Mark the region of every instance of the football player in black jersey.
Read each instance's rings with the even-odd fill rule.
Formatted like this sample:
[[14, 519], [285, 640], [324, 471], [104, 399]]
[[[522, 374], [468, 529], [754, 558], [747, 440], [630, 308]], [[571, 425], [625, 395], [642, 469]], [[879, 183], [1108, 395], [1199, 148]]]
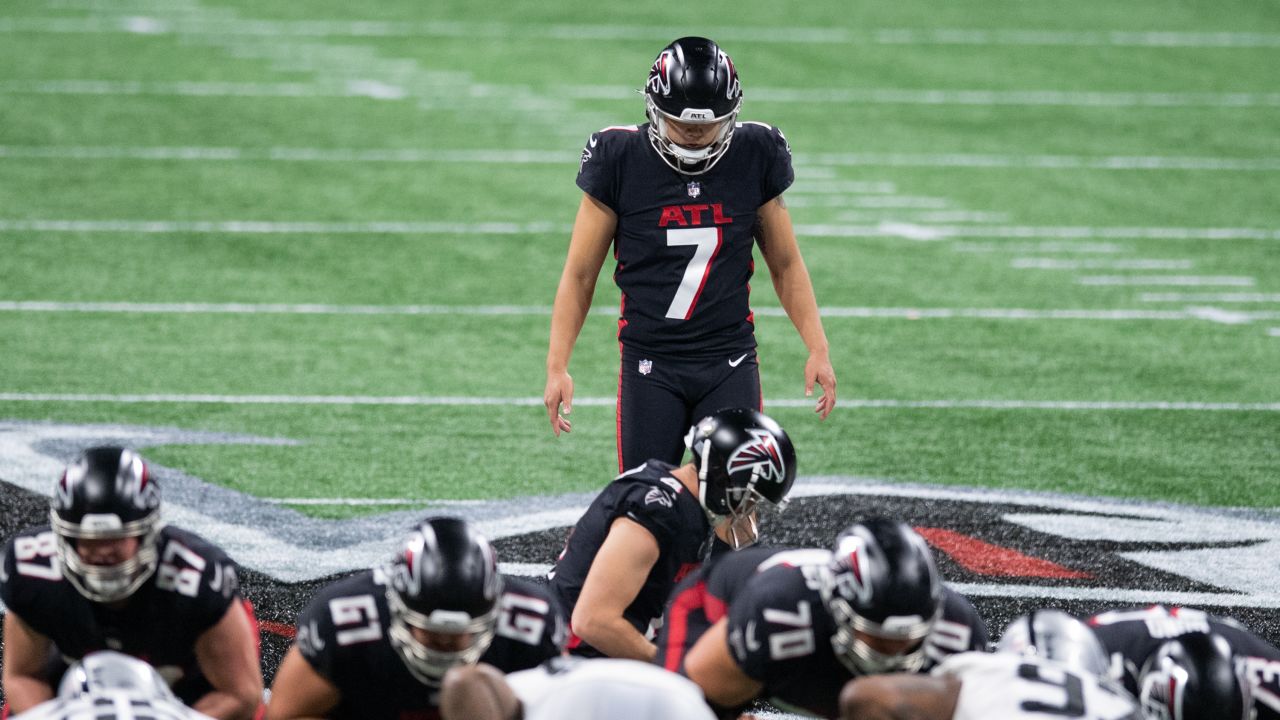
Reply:
[[159, 487], [141, 457], [130, 449], [103, 446], [86, 449], [68, 467], [55, 486], [49, 525], [18, 533], [8, 543], [0, 576], [0, 598], [8, 608], [4, 623], [4, 691], [11, 710], [19, 712], [53, 697], [53, 688], [69, 662], [98, 650], [111, 649], [142, 658], [158, 668], [180, 700], [215, 718], [251, 718], [261, 702], [262, 688], [257, 632], [251, 606], [240, 596], [236, 566], [222, 551], [194, 534], [161, 522]]
[[617, 264], [614, 278], [622, 293], [618, 336], [622, 352], [616, 424], [620, 472], [653, 458], [676, 465], [682, 457], [681, 433], [696, 419], [724, 407], [763, 408], [748, 283], [753, 273], [753, 245], [758, 245], [782, 305], [809, 351], [804, 372], [806, 395], [822, 386], [815, 410], [824, 420], [836, 403], [835, 376], [813, 289], [782, 194], [794, 180], [789, 145], [778, 129], [761, 123], [737, 121], [742, 95], [738, 75], [728, 55], [707, 38], [684, 37], [665, 47], [653, 64], [645, 89], [647, 124], [606, 128], [592, 135], [583, 153], [577, 180], [582, 196], [553, 310], [544, 401], [554, 434], [569, 431], [574, 385], [567, 366], [592, 301], [596, 281], [611, 243]]
[[[1258, 720], [1280, 720], [1280, 651], [1230, 618], [1217, 617], [1195, 609], [1155, 605], [1150, 607], [1112, 610], [1094, 616], [1088, 621], [1111, 656], [1115, 673], [1129, 691], [1137, 695], [1151, 689], [1152, 683], [1144, 680], [1144, 670], [1158, 670], [1158, 663], [1149, 662], [1166, 642], [1195, 633], [1210, 634], [1220, 638], [1226, 643], [1247, 677], [1253, 706]], [[1167, 720], [1191, 720], [1196, 716], [1188, 710], [1185, 714], [1172, 713]]]
[[796, 477], [795, 452], [786, 433], [771, 419], [752, 409], [723, 410], [697, 422], [686, 436], [693, 460], [679, 468], [655, 459], [621, 474], [597, 496], [573, 529], [551, 575], [551, 586], [570, 617], [569, 651], [578, 654], [650, 661], [657, 654], [650, 627], [660, 616], [673, 586], [700, 563], [712, 545], [713, 529], [718, 543], [735, 548], [756, 541], [755, 508], [761, 501], [782, 507]]
[[493, 547], [467, 521], [457, 518], [432, 516], [410, 533], [389, 563], [335, 582], [320, 591], [298, 617], [296, 643], [287, 653], [274, 680], [267, 720], [295, 718], [337, 718], [353, 720], [439, 720], [441, 679], [451, 667], [483, 661], [505, 672], [531, 668], [562, 652], [565, 630], [559, 609], [546, 590], [536, 584], [499, 576]]
[[[941, 583], [930, 549], [916, 532], [903, 523], [872, 517], [847, 527], [836, 539], [833, 552], [787, 551], [769, 556], [752, 568], [747, 555], [723, 557], [711, 570], [708, 586], [728, 590], [729, 596], [704, 604], [709, 617], [718, 616], [701, 636], [668, 643], [667, 654], [687, 647], [677, 668], [702, 688], [709, 702], [723, 714], [734, 712], [757, 700], [827, 718], [837, 717], [839, 693], [847, 682], [857, 676], [897, 671], [922, 672], [951, 654], [987, 649], [987, 628], [969, 601]], [[671, 635], [678, 632], [677, 622], [672, 622]], [[675, 595], [672, 608], [682, 601]]]

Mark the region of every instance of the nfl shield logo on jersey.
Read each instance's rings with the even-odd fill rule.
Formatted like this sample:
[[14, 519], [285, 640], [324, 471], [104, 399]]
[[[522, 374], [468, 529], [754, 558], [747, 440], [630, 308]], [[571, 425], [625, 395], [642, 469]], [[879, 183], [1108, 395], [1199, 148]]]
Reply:
[[648, 376], [652, 372], [653, 362], [648, 359], [641, 359], [638, 364], [638, 370], [640, 374]]
[[701, 193], [701, 187], [699, 182], [695, 181], [690, 181], [687, 186], [687, 192], [689, 197], [697, 199]]

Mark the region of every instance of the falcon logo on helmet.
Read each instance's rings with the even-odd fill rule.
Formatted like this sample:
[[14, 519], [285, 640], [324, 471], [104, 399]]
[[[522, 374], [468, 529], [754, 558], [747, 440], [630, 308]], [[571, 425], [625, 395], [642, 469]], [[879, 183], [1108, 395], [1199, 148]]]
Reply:
[[770, 432], [760, 429], [750, 429], [751, 441], [740, 446], [730, 457], [727, 464], [727, 472], [732, 475], [749, 469], [761, 480], [773, 482], [782, 482], [786, 477], [786, 469], [776, 437]]

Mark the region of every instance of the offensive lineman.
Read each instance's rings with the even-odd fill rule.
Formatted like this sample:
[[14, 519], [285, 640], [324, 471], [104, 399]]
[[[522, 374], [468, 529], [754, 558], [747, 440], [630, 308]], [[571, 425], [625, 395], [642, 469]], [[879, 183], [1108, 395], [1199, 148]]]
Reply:
[[69, 465], [53, 491], [51, 525], [20, 532], [9, 541], [0, 573], [0, 598], [8, 608], [4, 621], [4, 692], [11, 711], [21, 712], [49, 699], [68, 663], [94, 651], [109, 649], [148, 659], [171, 685], [179, 700], [214, 718], [252, 718], [260, 703], [263, 687], [252, 607], [240, 595], [235, 564], [219, 549], [196, 535], [161, 522], [159, 486], [139, 454], [121, 447], [105, 446], [86, 449]]
[[779, 707], [828, 718], [837, 717], [839, 692], [853, 677], [898, 671], [922, 672], [951, 654], [987, 648], [987, 628], [969, 601], [942, 584], [930, 550], [921, 537], [905, 524], [881, 518], [871, 518], [847, 527], [836, 539], [833, 552], [810, 550], [770, 552], [755, 549], [722, 557], [700, 579], [688, 580], [672, 598], [661, 636], [664, 666], [681, 671], [703, 689], [709, 703], [722, 714], [741, 710], [755, 700], [766, 700]]
[[1144, 608], [1120, 609], [1100, 613], [1089, 619], [1089, 623], [1112, 657], [1112, 664], [1117, 676], [1132, 693], [1139, 696], [1143, 689], [1143, 669], [1148, 667], [1148, 662], [1164, 643], [1192, 634], [1210, 634], [1221, 637], [1241, 664], [1241, 668], [1250, 681], [1252, 701], [1258, 720], [1280, 720], [1280, 651], [1245, 628], [1233, 619], [1217, 617], [1195, 609], [1154, 605]]
[[288, 651], [275, 678], [267, 711], [268, 720], [321, 717], [348, 720], [439, 720], [441, 680], [450, 668], [482, 661], [505, 672], [531, 668], [561, 653], [565, 631], [558, 607], [543, 587], [516, 579], [504, 579], [499, 575], [493, 547], [462, 518], [430, 517], [418, 525], [387, 564], [338, 581], [321, 590], [298, 617], [296, 644]]

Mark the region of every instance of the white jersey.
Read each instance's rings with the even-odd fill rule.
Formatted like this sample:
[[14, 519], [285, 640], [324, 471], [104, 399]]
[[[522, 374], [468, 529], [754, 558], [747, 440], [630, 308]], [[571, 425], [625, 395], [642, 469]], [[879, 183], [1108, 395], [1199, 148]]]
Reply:
[[126, 691], [97, 691], [75, 699], [54, 699], [40, 704], [25, 712], [12, 716], [11, 720], [212, 720], [207, 716], [193, 710], [179, 702], [161, 699], [143, 698]]
[[962, 681], [953, 720], [1060, 720], [1065, 717], [1087, 720], [1137, 720], [1141, 717], [1136, 701], [1119, 686], [1041, 658], [1004, 653], [969, 652], [950, 656], [931, 672], [935, 675], [950, 675]]
[[651, 664], [623, 659], [556, 659], [537, 668], [508, 674], [507, 681], [523, 705], [525, 720], [598, 720], [715, 720], [715, 715], [709, 708], [700, 689], [688, 679]]

